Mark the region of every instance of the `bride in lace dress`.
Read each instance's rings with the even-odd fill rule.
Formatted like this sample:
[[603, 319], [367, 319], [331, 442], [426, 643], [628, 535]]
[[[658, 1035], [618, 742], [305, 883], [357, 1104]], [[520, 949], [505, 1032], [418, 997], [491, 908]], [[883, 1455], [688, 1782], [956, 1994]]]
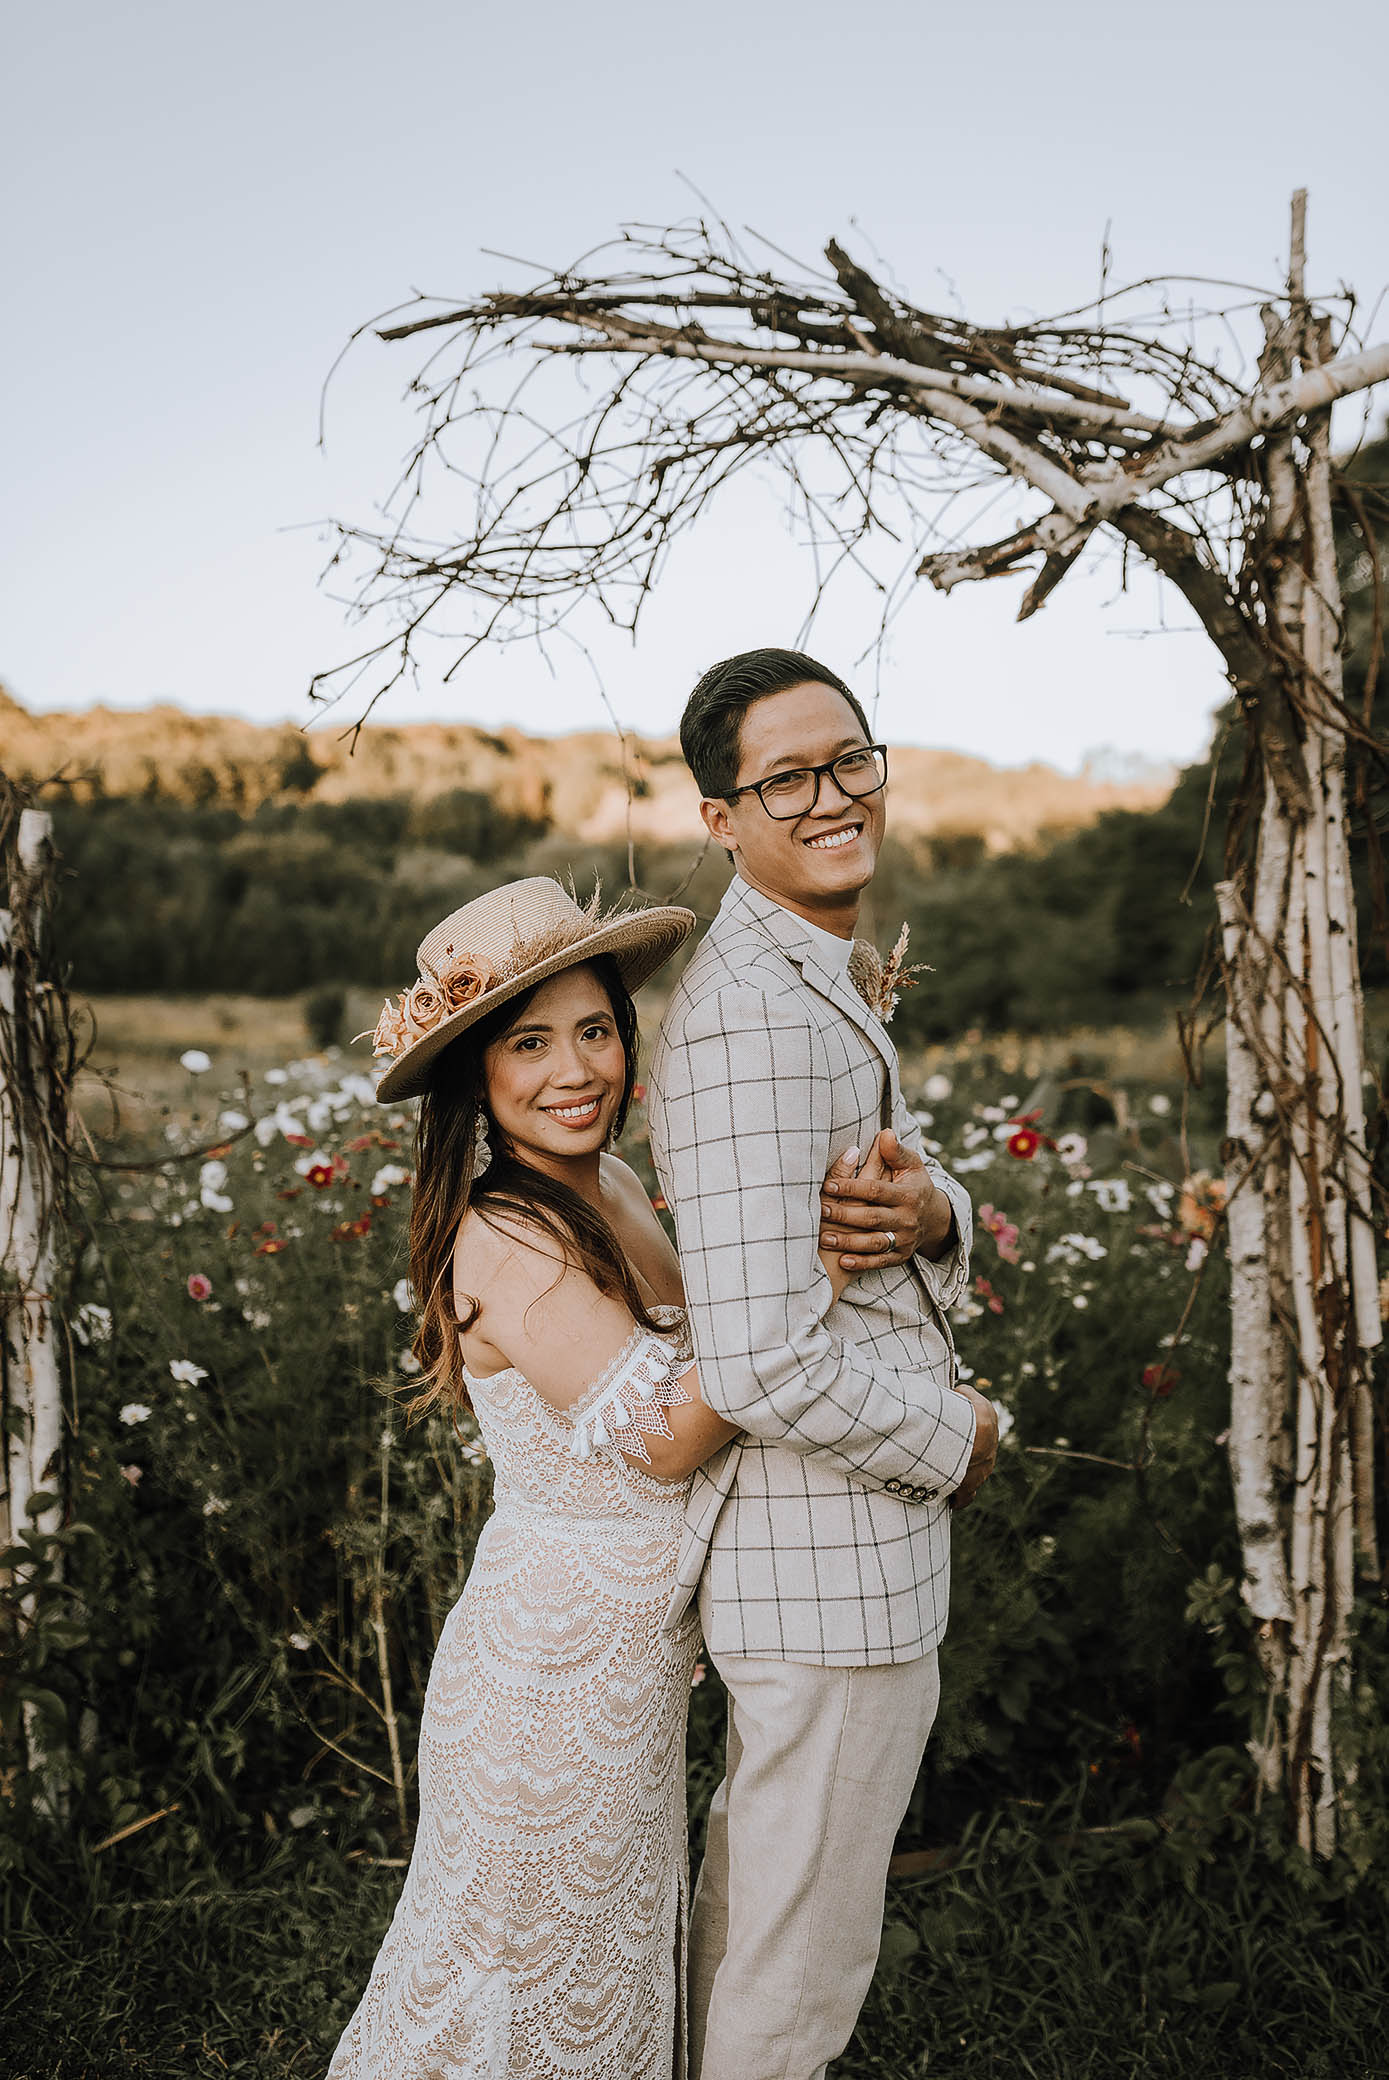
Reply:
[[684, 1960], [686, 1919], [685, 1720], [698, 1639], [697, 1618], [665, 1635], [690, 1473], [734, 1433], [702, 1403], [684, 1332], [677, 1258], [635, 1174], [604, 1150], [625, 1118], [636, 1072], [636, 1020], [629, 993], [674, 950], [694, 922], [687, 911], [649, 911], [604, 918], [543, 879], [496, 891], [449, 917], [419, 948], [420, 982], [383, 1015], [376, 1044], [395, 1058], [379, 1088], [384, 1103], [421, 1093], [411, 1237], [411, 1280], [420, 1299], [421, 1405], [471, 1403], [495, 1472], [495, 1502], [464, 1590], [440, 1633], [419, 1735], [419, 1829], [401, 1897], [363, 1998], [340, 2040], [328, 2080], [680, 2080], [684, 2073]]

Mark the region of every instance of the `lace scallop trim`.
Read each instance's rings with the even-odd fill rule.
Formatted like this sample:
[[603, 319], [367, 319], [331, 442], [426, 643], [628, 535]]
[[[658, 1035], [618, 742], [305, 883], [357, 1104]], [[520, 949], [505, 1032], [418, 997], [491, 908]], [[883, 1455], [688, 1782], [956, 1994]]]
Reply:
[[596, 1383], [587, 1390], [571, 1416], [572, 1428], [567, 1449], [581, 1463], [608, 1446], [650, 1465], [642, 1434], [673, 1438], [663, 1410], [691, 1401], [678, 1378], [692, 1363], [692, 1347], [682, 1325], [678, 1333], [660, 1335], [637, 1328]]

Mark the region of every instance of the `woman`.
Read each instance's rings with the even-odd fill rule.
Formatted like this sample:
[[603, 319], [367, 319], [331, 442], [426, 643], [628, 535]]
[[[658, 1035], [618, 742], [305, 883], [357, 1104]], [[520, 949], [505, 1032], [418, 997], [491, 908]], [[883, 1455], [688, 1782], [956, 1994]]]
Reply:
[[[383, 1103], [420, 1094], [410, 1273], [422, 1307], [416, 1349], [424, 1367], [419, 1407], [470, 1400], [495, 1470], [495, 1502], [464, 1591], [441, 1632], [420, 1730], [418, 1836], [401, 1898], [364, 1997], [340, 2042], [328, 2080], [669, 2080], [682, 2073], [686, 1869], [684, 1735], [698, 1621], [665, 1632], [690, 1473], [735, 1433], [703, 1404], [683, 1330], [678, 1262], [636, 1176], [605, 1149], [622, 1129], [636, 1076], [636, 1020], [630, 993], [675, 951], [695, 922], [688, 911], [665, 908], [603, 917], [542, 877], [510, 885], [456, 911], [420, 945], [418, 984], [381, 1017], [376, 1045], [395, 1057], [378, 1088]], [[835, 1259], [824, 1260], [837, 1294], [848, 1281]]]

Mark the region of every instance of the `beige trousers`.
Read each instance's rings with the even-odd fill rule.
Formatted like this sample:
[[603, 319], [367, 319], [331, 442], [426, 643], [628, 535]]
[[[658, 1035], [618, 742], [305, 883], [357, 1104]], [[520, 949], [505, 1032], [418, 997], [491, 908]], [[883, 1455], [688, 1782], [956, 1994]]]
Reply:
[[716, 1661], [729, 1693], [727, 1773], [712, 1802], [705, 1856], [693, 1902], [690, 1935], [690, 2080], [819, 2080], [849, 2040], [875, 1969], [881, 1939], [887, 1867], [937, 1707], [940, 1687], [935, 1652], [909, 1663], [866, 1667], [833, 1667], [724, 1656]]

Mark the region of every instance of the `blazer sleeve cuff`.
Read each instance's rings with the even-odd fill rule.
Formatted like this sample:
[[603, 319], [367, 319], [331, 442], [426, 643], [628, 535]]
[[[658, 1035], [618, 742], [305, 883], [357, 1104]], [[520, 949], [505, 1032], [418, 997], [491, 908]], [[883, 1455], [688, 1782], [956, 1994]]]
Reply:
[[935, 1182], [949, 1199], [953, 1209], [956, 1238], [954, 1245], [944, 1256], [933, 1260], [918, 1253], [915, 1261], [938, 1305], [944, 1310], [956, 1305], [964, 1293], [968, 1282], [972, 1236], [972, 1202], [965, 1186], [942, 1170], [935, 1173]]

